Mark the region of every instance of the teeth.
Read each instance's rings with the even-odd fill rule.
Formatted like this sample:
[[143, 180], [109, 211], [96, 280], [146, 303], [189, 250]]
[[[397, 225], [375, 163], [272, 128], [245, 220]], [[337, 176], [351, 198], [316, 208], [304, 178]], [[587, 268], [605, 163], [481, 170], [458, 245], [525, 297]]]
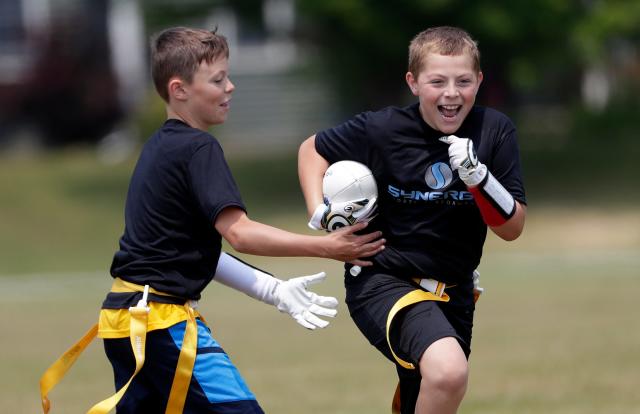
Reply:
[[443, 105], [442, 107], [447, 110], [455, 110], [459, 108], [459, 106], [457, 105]]

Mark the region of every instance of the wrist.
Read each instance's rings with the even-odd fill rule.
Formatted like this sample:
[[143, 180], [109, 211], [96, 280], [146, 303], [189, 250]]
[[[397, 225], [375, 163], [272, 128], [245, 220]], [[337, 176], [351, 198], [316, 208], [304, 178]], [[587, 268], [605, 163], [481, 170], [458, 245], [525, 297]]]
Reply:
[[268, 273], [252, 266], [233, 256], [223, 252], [220, 256], [214, 279], [215, 280], [238, 291], [242, 292], [255, 299], [271, 305], [275, 305], [277, 298], [277, 290], [281, 281]]
[[475, 187], [479, 185], [486, 179], [488, 172], [486, 165], [479, 163], [476, 166], [470, 169], [466, 169], [462, 167], [459, 168], [458, 172], [461, 179], [467, 187]]

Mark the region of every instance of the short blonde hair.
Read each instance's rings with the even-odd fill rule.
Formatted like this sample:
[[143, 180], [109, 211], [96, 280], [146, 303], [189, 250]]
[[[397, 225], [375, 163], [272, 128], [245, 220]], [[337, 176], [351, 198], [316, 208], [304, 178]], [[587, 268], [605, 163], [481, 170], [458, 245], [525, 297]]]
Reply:
[[472, 58], [475, 72], [480, 73], [480, 53], [477, 44], [466, 31], [459, 28], [447, 26], [428, 28], [414, 37], [409, 46], [409, 56], [408, 69], [413, 75], [417, 77], [424, 66], [427, 55], [432, 52], [447, 56], [458, 56], [466, 53]]
[[167, 102], [169, 102], [168, 83], [171, 78], [176, 76], [188, 83], [192, 82], [194, 75], [202, 61], [209, 63], [223, 56], [229, 58], [229, 47], [225, 37], [213, 31], [180, 27], [174, 27], [161, 32], [152, 39], [151, 46], [151, 69], [153, 81], [158, 94]]

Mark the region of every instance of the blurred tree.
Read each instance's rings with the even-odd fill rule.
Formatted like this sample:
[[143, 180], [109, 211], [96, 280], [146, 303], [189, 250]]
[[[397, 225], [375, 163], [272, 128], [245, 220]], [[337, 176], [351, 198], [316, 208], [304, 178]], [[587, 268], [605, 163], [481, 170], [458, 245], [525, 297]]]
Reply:
[[146, 27], [149, 32], [153, 33], [170, 27], [183, 25], [188, 26], [189, 22], [197, 19], [200, 20], [208, 15], [214, 7], [225, 4], [225, 0], [186, 0], [182, 1], [164, 0], [140, 0], [143, 10]]
[[555, 102], [571, 102], [579, 98], [583, 70], [590, 63], [610, 59], [610, 44], [617, 39], [637, 40], [640, 26], [640, 1], [605, 1], [536, 0], [530, 1], [401, 0], [393, 2], [381, 0], [296, 0], [303, 22], [300, 26], [300, 35], [321, 47], [317, 64], [322, 65], [335, 83], [346, 111], [372, 109], [407, 99], [408, 93], [404, 81], [408, 44], [414, 35], [429, 26], [450, 25], [466, 28], [479, 42], [485, 79], [480, 98], [482, 103], [505, 109], [526, 101]]

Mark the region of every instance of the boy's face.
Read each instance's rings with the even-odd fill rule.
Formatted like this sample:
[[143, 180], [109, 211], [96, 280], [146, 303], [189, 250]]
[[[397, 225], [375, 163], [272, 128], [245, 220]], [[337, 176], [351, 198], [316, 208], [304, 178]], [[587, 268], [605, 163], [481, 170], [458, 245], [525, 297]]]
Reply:
[[424, 66], [416, 78], [410, 71], [406, 76], [406, 80], [413, 94], [419, 98], [420, 111], [425, 122], [434, 129], [446, 134], [452, 134], [457, 131], [473, 106], [483, 76], [481, 72], [475, 72], [472, 58], [467, 54], [455, 56], [447, 56], [431, 52], [426, 55]]
[[225, 122], [230, 107], [231, 95], [235, 87], [228, 77], [228, 58], [221, 57], [209, 63], [203, 60], [194, 75], [191, 84], [184, 83], [183, 85], [187, 98], [184, 102], [189, 113], [188, 116], [191, 126], [205, 130], [211, 126]]

